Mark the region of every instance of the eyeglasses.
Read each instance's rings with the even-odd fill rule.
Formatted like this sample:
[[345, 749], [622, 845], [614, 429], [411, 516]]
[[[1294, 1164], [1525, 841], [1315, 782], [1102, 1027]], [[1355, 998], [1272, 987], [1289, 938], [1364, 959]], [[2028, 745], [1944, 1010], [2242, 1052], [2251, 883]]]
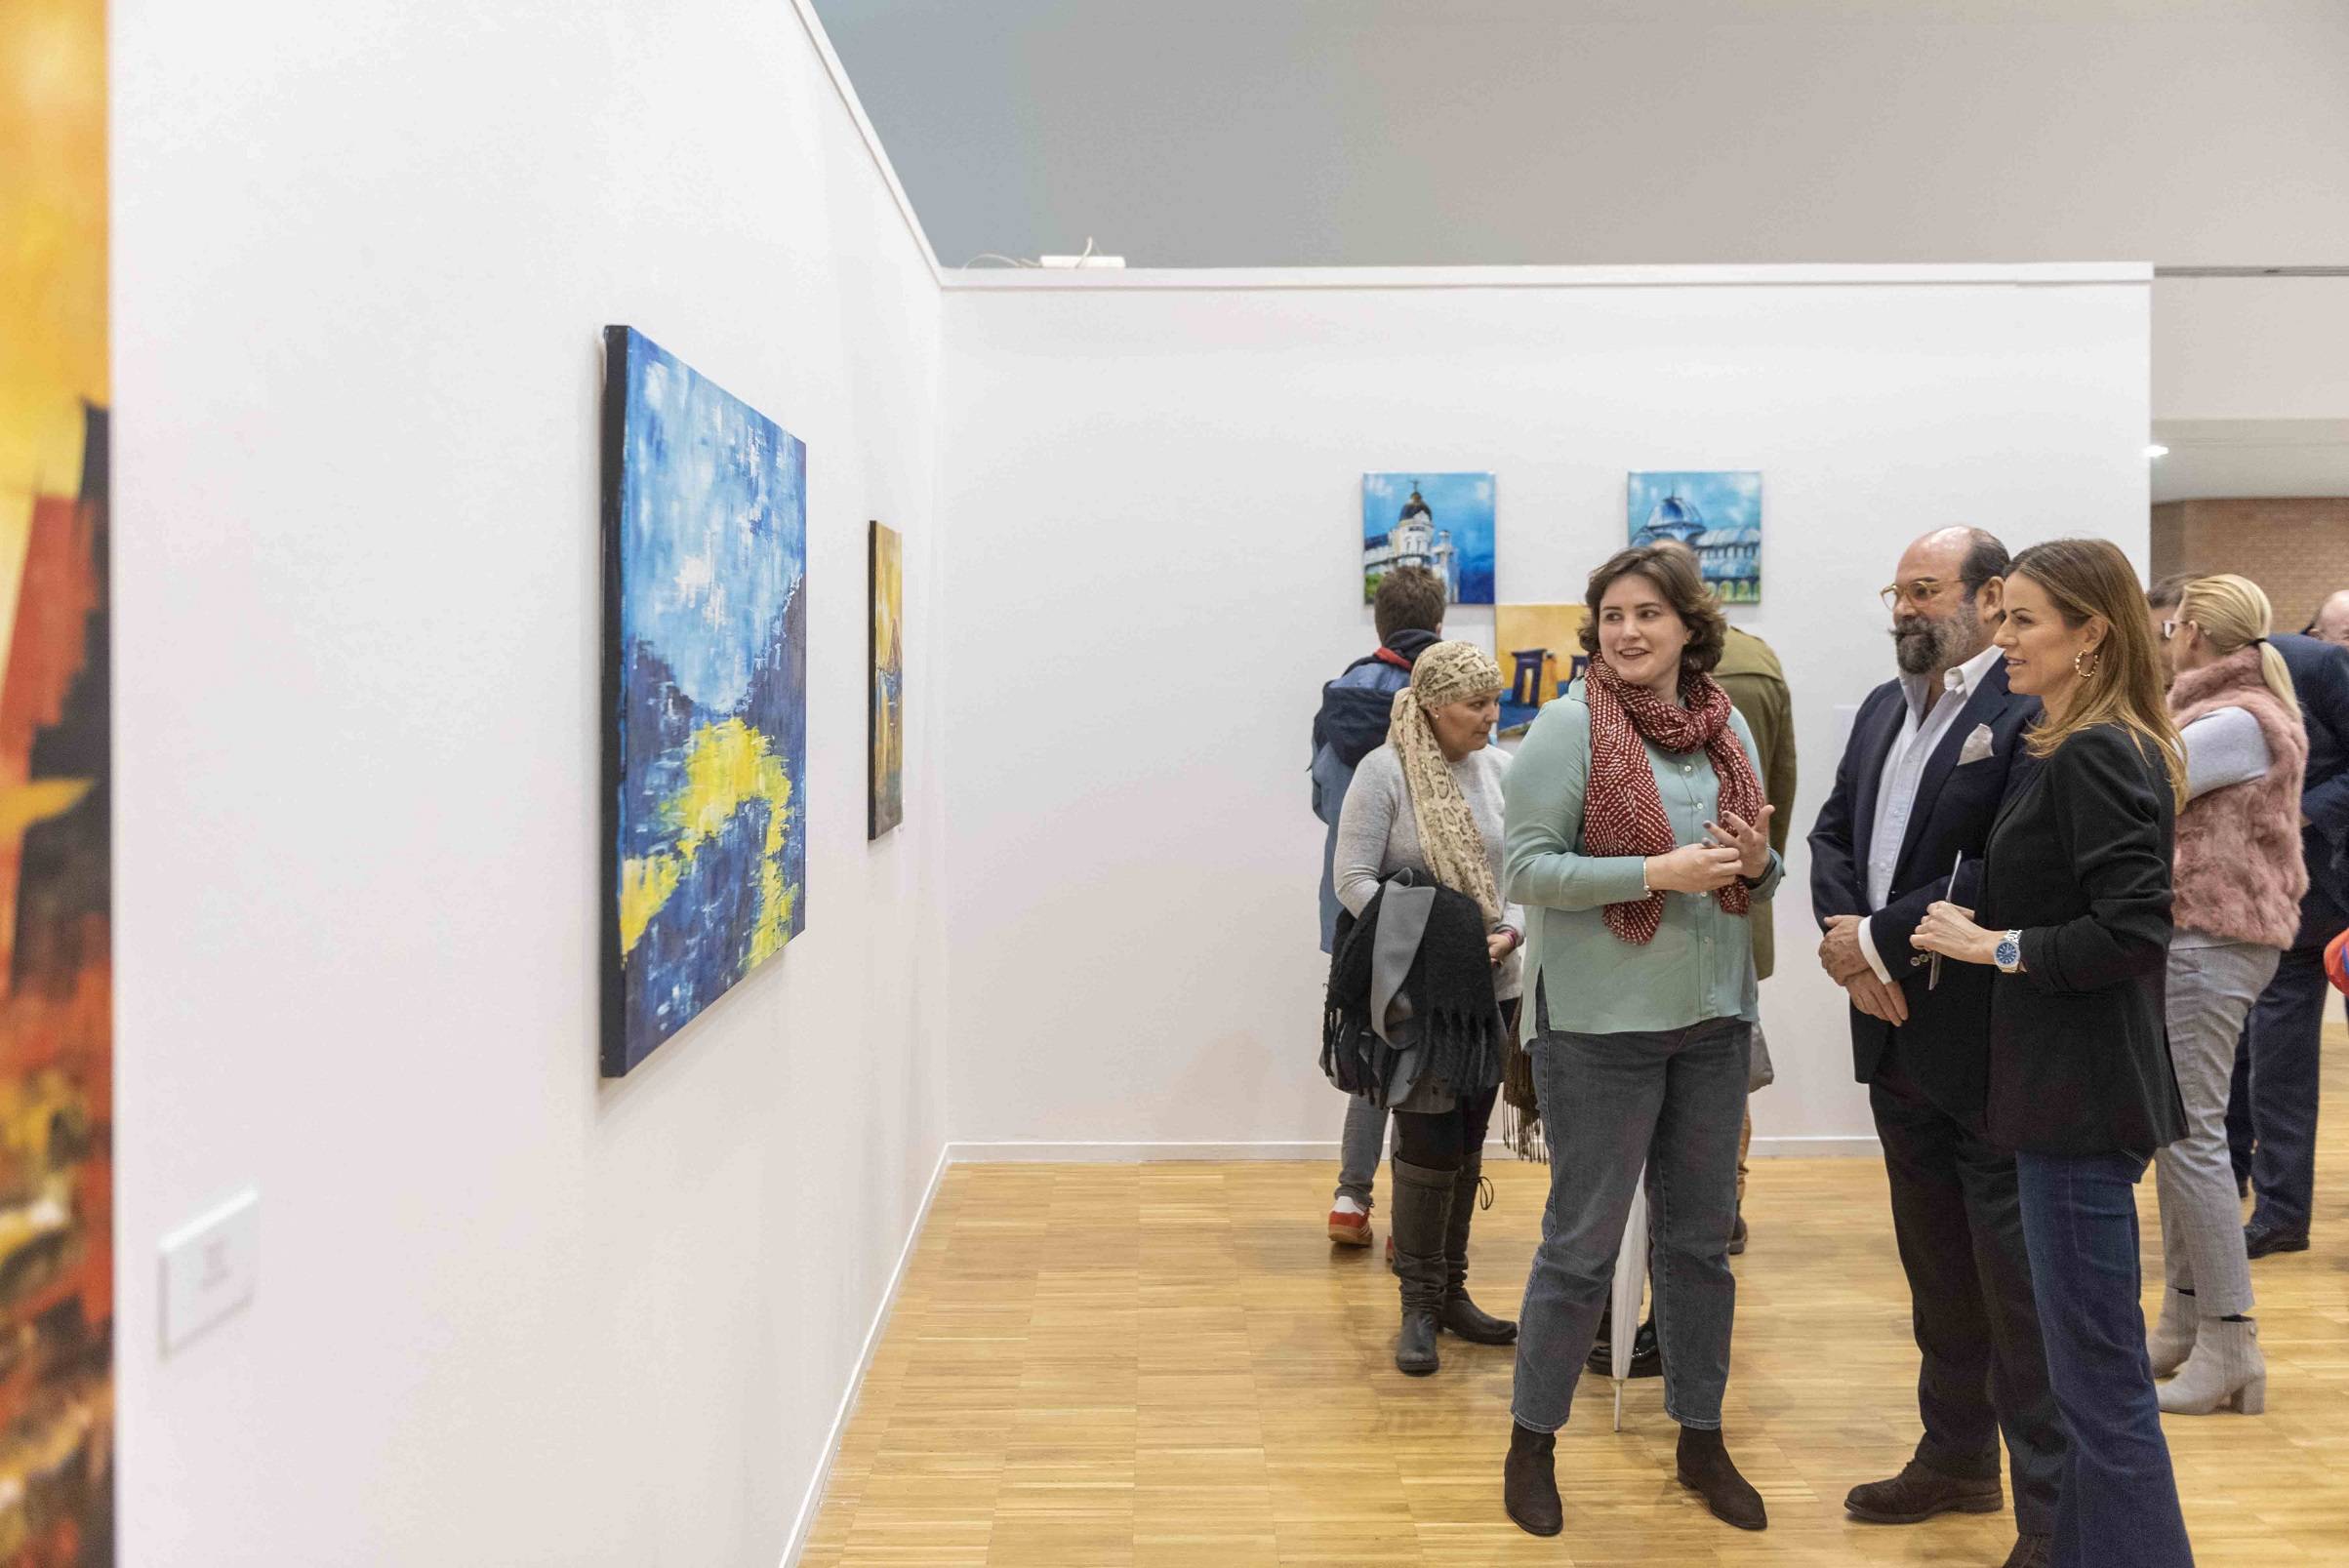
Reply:
[[2161, 624], [2161, 640], [2166, 643], [2171, 640], [2179, 629], [2193, 623], [2189, 622], [2177, 620], [2166, 620]]
[[1946, 585], [1940, 579], [1921, 578], [1905, 583], [1894, 583], [1881, 589], [1879, 597], [1888, 611], [1897, 612], [1904, 603], [1914, 607], [1920, 607], [1931, 603]]

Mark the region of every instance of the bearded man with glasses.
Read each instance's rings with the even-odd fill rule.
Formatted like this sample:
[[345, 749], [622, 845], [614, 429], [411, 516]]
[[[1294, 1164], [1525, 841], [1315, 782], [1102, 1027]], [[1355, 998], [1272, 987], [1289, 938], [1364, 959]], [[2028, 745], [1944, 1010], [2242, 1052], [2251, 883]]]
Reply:
[[1912, 1295], [1924, 1438], [1897, 1476], [1852, 1488], [1845, 1508], [1867, 1522], [1909, 1525], [1946, 1511], [1995, 1513], [2003, 1507], [1999, 1450], [2003, 1431], [2013, 1482], [2017, 1538], [2008, 1568], [2047, 1562], [2064, 1441], [2043, 1347], [2022, 1226], [2015, 1156], [1987, 1140], [1990, 968], [1967, 964], [1932, 965], [1908, 940], [1936, 899], [1971, 907], [1991, 825], [2010, 787], [2029, 776], [2022, 733], [2041, 705], [2009, 691], [2002, 656], [1989, 640], [2000, 614], [2007, 551], [1981, 529], [1950, 528], [1925, 535], [1908, 547], [1883, 597], [1899, 675], [1876, 689], [1859, 709], [1830, 796], [1810, 836], [1813, 906], [1825, 930], [1820, 962], [1850, 998], [1856, 1078], [1867, 1084], [1890, 1181], [1895, 1237]]

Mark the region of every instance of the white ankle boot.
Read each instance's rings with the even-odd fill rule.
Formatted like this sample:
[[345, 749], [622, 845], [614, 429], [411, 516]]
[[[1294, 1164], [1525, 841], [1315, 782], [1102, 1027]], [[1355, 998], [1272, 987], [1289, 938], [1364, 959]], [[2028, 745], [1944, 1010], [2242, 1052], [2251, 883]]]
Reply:
[[2248, 1318], [2234, 1321], [2207, 1317], [2200, 1322], [2193, 1349], [2175, 1377], [2156, 1389], [2159, 1406], [2164, 1413], [2201, 1415], [2230, 1407], [2248, 1416], [2263, 1413], [2267, 1367], [2256, 1341], [2256, 1324]]
[[2193, 1295], [2173, 1289], [2165, 1289], [2157, 1326], [2148, 1334], [2147, 1347], [2153, 1376], [2157, 1379], [2168, 1378], [2185, 1363], [2196, 1343], [2197, 1317]]

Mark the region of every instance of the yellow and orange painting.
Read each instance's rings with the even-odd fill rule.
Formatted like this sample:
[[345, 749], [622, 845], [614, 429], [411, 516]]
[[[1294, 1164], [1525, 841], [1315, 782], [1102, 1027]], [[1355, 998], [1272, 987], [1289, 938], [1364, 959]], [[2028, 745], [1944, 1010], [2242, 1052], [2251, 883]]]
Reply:
[[106, 74], [104, 0], [9, 0], [0, 7], [0, 1563], [10, 1568], [83, 1568], [114, 1561], [111, 1166], [111, 939], [109, 818]]
[[1558, 698], [1588, 661], [1579, 639], [1589, 612], [1582, 604], [1496, 605], [1495, 610], [1495, 655], [1510, 688], [1504, 694], [1500, 727], [1503, 735], [1521, 733], [1542, 705]]

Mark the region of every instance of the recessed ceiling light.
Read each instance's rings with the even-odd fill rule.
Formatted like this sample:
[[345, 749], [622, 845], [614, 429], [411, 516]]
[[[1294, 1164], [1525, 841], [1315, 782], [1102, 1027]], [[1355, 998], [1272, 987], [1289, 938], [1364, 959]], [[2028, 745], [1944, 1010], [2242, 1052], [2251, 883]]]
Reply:
[[2145, 455], [2149, 460], [2158, 459], [2167, 455], [2170, 449], [2167, 446], [2157, 443], [2147, 445]]

